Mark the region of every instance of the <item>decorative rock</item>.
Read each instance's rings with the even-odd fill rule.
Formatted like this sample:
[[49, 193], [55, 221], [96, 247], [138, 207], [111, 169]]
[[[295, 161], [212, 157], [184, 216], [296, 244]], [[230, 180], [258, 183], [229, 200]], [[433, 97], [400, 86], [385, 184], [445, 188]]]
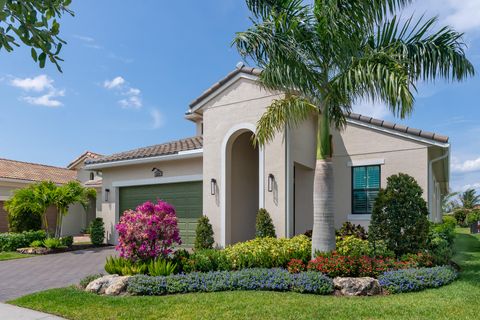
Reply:
[[119, 295], [125, 292], [127, 286], [128, 280], [130, 276], [107, 275], [90, 282], [86, 287], [85, 291], [99, 294], [112, 295]]
[[378, 280], [368, 277], [348, 277], [344, 278], [340, 277], [333, 278], [334, 285], [336, 290], [337, 289], [339, 294], [346, 296], [368, 296], [377, 295], [381, 293], [381, 288], [379, 284]]
[[17, 252], [24, 254], [32, 254], [43, 255], [52, 252], [52, 250], [44, 247], [28, 247], [24, 248], [19, 248], [18, 247]]

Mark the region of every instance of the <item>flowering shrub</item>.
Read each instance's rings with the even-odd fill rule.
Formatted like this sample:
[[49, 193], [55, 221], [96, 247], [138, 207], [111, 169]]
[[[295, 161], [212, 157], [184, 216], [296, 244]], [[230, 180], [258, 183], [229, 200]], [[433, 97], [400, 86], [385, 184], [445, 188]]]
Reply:
[[287, 266], [287, 270], [291, 273], [298, 273], [306, 270], [306, 266], [303, 262], [302, 260], [296, 259], [291, 259]]
[[125, 211], [116, 227], [119, 235], [118, 244], [116, 248], [119, 252], [121, 257], [134, 261], [141, 260], [149, 260], [161, 256], [165, 258], [173, 251], [172, 246], [181, 243], [175, 210], [170, 204], [159, 200], [158, 203], [146, 202], [135, 209]]
[[379, 277], [379, 284], [390, 293], [399, 293], [423, 290], [429, 288], [436, 288], [450, 283], [456, 279], [458, 275], [453, 268], [446, 266], [438, 266], [440, 267], [414, 269], [410, 269], [394, 271], [390, 271], [385, 273]]
[[205, 273], [195, 273], [173, 275], [165, 277], [161, 277], [135, 276], [129, 279], [127, 289], [129, 293], [137, 295], [159, 295], [194, 292], [208, 292], [238, 290], [294, 291], [304, 293], [329, 294], [333, 292], [333, 285], [332, 280], [319, 273], [309, 272], [305, 272], [297, 274], [290, 274], [285, 269], [246, 269], [239, 271], [216, 271]]

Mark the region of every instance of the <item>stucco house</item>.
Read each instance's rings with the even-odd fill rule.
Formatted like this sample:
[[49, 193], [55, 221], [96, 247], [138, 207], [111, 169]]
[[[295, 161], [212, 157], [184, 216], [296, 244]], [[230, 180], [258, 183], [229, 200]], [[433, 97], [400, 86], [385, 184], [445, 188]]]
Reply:
[[[97, 173], [84, 170], [84, 162], [88, 159], [92, 159], [100, 157], [101, 155], [88, 151], [75, 159], [65, 168], [6, 159], [0, 159], [0, 232], [8, 232], [8, 222], [7, 213], [4, 209], [4, 202], [10, 198], [16, 189], [23, 188], [30, 184], [42, 181], [51, 181], [59, 185], [61, 185], [73, 180], [79, 181], [86, 186], [97, 189], [97, 196], [101, 197], [101, 178]], [[86, 228], [91, 220], [95, 218], [96, 214], [96, 203], [92, 204], [87, 212], [79, 205], [74, 205], [69, 208], [69, 214], [63, 219], [62, 228], [62, 235], [73, 235], [78, 234], [81, 230]], [[56, 218], [57, 210], [53, 206], [48, 209], [47, 214], [49, 229], [54, 230], [56, 223]]]
[[[311, 119], [295, 129], [287, 129], [265, 147], [254, 147], [251, 142], [257, 121], [273, 100], [281, 97], [283, 93], [266, 91], [256, 82], [261, 70], [238, 65], [236, 69], [212, 86], [191, 103], [184, 117], [195, 124], [197, 136], [86, 160], [84, 169], [102, 175], [96, 215], [105, 220], [108, 242], [115, 243], [117, 237], [114, 227], [123, 211], [148, 200], [162, 199], [174, 204], [177, 210], [182, 239], [187, 246], [193, 244], [197, 219], [203, 214], [209, 217], [214, 229], [216, 243], [221, 246], [253, 238], [255, 231], [255, 216], [258, 208], [266, 208], [271, 215], [278, 237], [289, 237], [313, 228], [313, 180], [315, 164], [316, 132], [316, 119]], [[448, 137], [356, 114], [348, 114], [346, 128], [342, 131], [332, 130], [335, 195], [335, 224], [338, 229], [345, 220], [368, 226], [374, 199], [379, 189], [385, 186], [387, 176], [401, 172], [413, 175], [424, 191], [424, 198], [428, 203], [431, 221], [441, 220], [441, 197], [448, 192], [449, 174], [449, 144]]]

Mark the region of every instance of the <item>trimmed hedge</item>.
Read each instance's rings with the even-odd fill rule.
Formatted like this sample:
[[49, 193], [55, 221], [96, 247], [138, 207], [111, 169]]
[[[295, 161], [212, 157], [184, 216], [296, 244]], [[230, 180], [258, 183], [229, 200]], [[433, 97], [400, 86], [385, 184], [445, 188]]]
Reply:
[[205, 273], [193, 272], [195, 273], [173, 275], [165, 277], [152, 277], [141, 275], [130, 278], [128, 282], [128, 292], [135, 295], [160, 295], [195, 292], [211, 292], [222, 291], [245, 290], [284, 291], [293, 291], [302, 293], [323, 294], [323, 295], [333, 293], [333, 283], [331, 279], [317, 272], [304, 272], [297, 274], [290, 274], [287, 270], [278, 268], [270, 269], [254, 268], [256, 269], [246, 269], [239, 271], [217, 271]]
[[14, 251], [19, 248], [31, 246], [29, 245], [34, 241], [41, 241], [43, 242], [46, 238], [46, 233], [41, 230], [39, 231], [28, 231], [20, 233], [0, 233], [0, 251]]
[[456, 271], [451, 266], [438, 266], [440, 267], [411, 269], [392, 271], [386, 272], [382, 275], [378, 279], [381, 286], [389, 292], [392, 293], [398, 293], [420, 291], [429, 288], [435, 288], [443, 286], [450, 283], [456, 279], [458, 275]]

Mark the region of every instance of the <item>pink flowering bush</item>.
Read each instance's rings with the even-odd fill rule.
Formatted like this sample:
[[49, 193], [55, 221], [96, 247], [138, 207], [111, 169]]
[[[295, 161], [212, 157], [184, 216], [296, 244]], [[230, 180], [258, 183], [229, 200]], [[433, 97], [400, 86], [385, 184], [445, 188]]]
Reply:
[[172, 248], [175, 244], [180, 245], [181, 241], [177, 224], [177, 219], [174, 207], [166, 202], [158, 201], [158, 203], [146, 202], [136, 208], [136, 210], [126, 210], [116, 226], [119, 236], [118, 244], [116, 248], [121, 257], [133, 261], [154, 259], [160, 256], [166, 258], [169, 254], [173, 252]]

